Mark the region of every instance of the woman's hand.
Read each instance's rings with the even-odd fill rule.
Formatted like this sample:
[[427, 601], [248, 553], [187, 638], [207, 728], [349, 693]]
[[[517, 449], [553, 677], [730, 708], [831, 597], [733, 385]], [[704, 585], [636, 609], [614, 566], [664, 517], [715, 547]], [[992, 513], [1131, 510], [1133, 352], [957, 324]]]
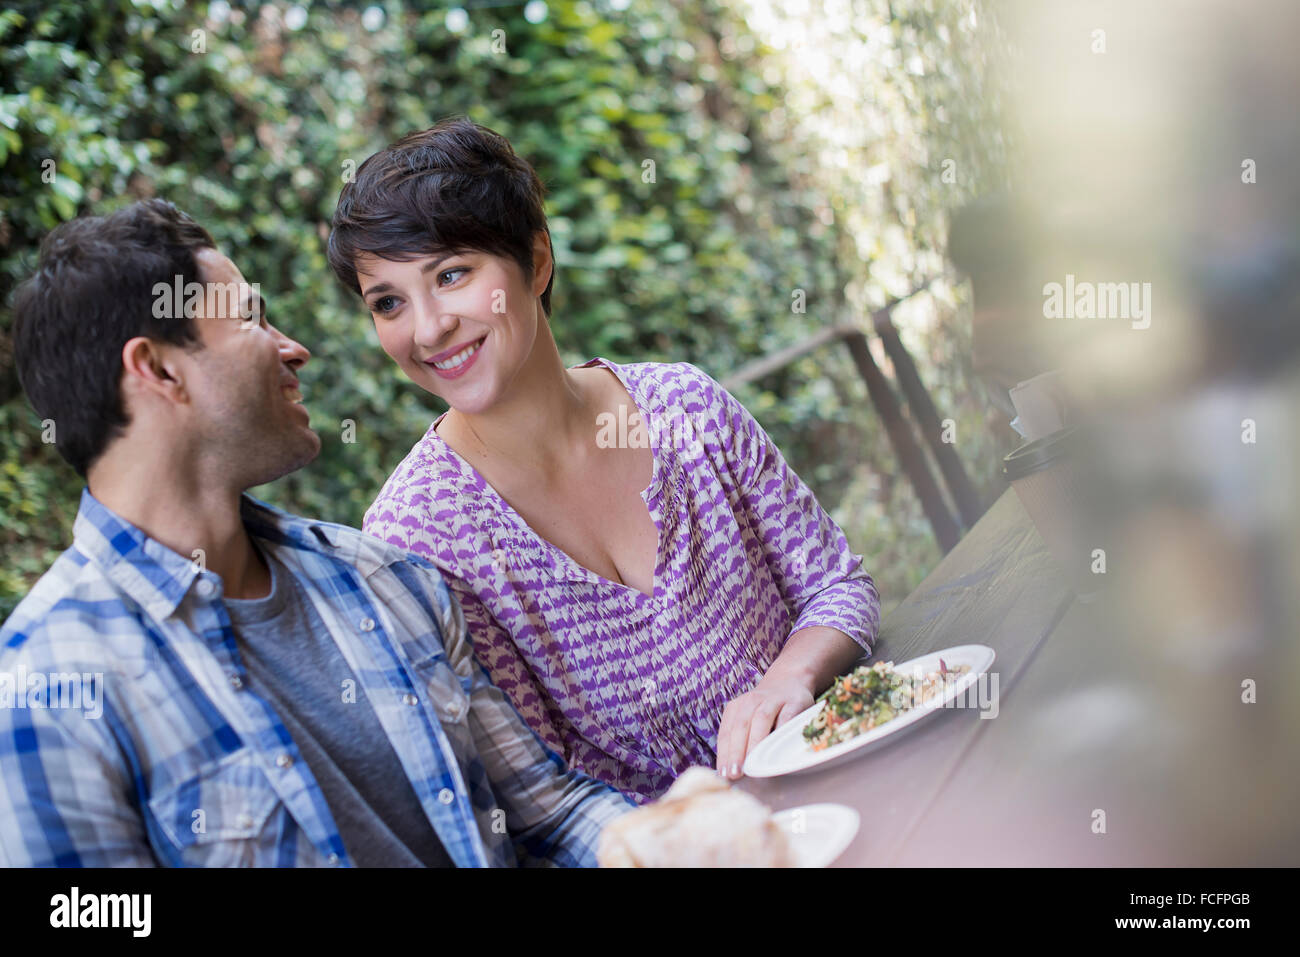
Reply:
[[814, 695], [805, 682], [769, 673], [751, 691], [732, 700], [725, 706], [718, 733], [717, 770], [725, 777], [733, 779], [740, 777], [740, 769], [748, 752], [774, 729], [814, 704]]
[[738, 779], [746, 755], [774, 729], [814, 704], [817, 691], [828, 686], [835, 676], [845, 671], [860, 657], [862, 650], [848, 635], [828, 626], [808, 626], [791, 634], [782, 651], [753, 690], [734, 699], [725, 706], [718, 733], [717, 769], [724, 777]]

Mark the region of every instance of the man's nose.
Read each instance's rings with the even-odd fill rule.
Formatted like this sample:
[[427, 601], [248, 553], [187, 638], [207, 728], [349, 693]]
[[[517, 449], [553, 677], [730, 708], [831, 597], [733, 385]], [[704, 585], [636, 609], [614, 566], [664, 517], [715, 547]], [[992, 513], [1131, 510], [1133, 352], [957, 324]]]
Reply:
[[276, 330], [279, 341], [278, 346], [282, 361], [287, 365], [296, 370], [306, 364], [311, 355], [310, 351], [300, 343]]

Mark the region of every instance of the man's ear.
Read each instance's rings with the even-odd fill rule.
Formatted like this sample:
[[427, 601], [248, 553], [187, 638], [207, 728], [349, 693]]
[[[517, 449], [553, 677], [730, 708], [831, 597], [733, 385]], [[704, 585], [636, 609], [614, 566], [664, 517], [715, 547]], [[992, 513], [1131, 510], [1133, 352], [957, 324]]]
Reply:
[[179, 348], [141, 336], [130, 338], [124, 345], [121, 354], [123, 373], [123, 385], [127, 392], [145, 392], [173, 402], [186, 400], [184, 381], [178, 362]]

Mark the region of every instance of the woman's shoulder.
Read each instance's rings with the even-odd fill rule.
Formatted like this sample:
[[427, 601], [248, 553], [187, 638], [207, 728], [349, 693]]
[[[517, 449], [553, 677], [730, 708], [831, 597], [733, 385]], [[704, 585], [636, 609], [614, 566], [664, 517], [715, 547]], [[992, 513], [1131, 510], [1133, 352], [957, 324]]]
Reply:
[[720, 383], [701, 368], [688, 361], [666, 362], [641, 362], [620, 364], [601, 358], [590, 360], [609, 366], [627, 382], [636, 387], [635, 391], [651, 402], [665, 408], [680, 408], [694, 406], [704, 408], [717, 402], [727, 392]]
[[753, 456], [754, 444], [751, 433], [755, 426], [740, 402], [713, 376], [692, 362], [680, 361], [671, 363], [649, 362], [628, 364], [616, 367], [646, 416], [650, 427], [658, 435], [651, 440], [656, 448], [669, 450], [679, 457], [701, 463], [709, 460], [715, 469], [735, 470], [734, 462], [749, 463]]
[[431, 426], [388, 478], [366, 512], [363, 521], [363, 531], [422, 554], [428, 554], [432, 542], [451, 543], [472, 533], [475, 497], [467, 494], [467, 479], [450, 450]]

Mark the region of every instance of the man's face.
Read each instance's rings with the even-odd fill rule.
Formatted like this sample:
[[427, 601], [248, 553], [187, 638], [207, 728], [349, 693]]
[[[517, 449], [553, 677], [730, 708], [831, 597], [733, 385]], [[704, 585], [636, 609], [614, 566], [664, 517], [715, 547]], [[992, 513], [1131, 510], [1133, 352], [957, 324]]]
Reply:
[[271, 481], [310, 463], [320, 453], [321, 440], [309, 426], [309, 417], [301, 396], [296, 372], [309, 359], [308, 349], [274, 329], [264, 314], [264, 305], [229, 258], [210, 247], [194, 253], [204, 289], [238, 290], [238, 295], [209, 295], [194, 321], [203, 347], [185, 354], [185, 386], [189, 397], [196, 448], [243, 489]]

